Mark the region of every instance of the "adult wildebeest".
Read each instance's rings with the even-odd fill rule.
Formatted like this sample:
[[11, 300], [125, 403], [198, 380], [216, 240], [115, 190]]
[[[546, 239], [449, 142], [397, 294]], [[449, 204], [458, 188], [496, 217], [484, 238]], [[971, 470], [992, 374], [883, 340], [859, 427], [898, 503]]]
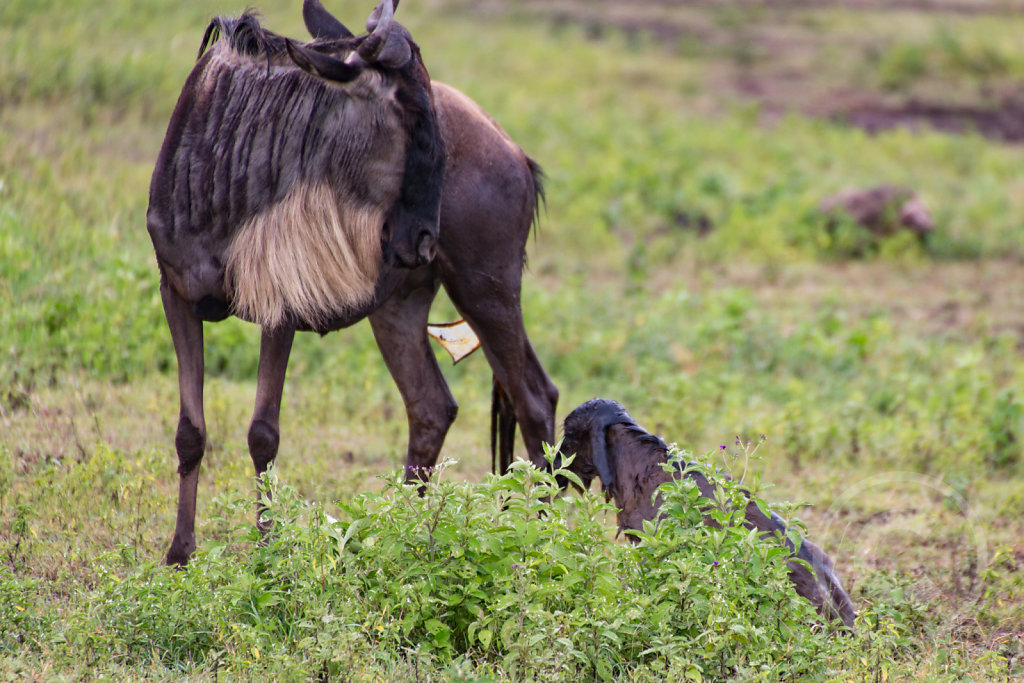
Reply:
[[[596, 476], [601, 480], [606, 495], [612, 498], [619, 509], [619, 530], [642, 530], [644, 521], [658, 518], [661, 499], [656, 490], [663, 484], [680, 476], [689, 477], [695, 482], [702, 497], [715, 500], [715, 487], [700, 470], [685, 468], [670, 473], [662, 466], [669, 461], [667, 444], [660, 438], [643, 430], [619, 403], [605, 399], [594, 399], [579, 406], [564, 419], [561, 453], [576, 455], [567, 468], [578, 476], [586, 488]], [[804, 538], [792, 557], [804, 561], [814, 569], [813, 574], [802, 562], [788, 561], [789, 577], [798, 593], [810, 601], [824, 615], [830, 618], [839, 617], [849, 626], [853, 627], [855, 611], [835, 572], [832, 559], [814, 544]], [[752, 499], [745, 507], [745, 526], [764, 532], [764, 536], [780, 536], [792, 552], [795, 546], [786, 533], [789, 525], [775, 513], [765, 514]], [[709, 515], [704, 514], [705, 524], [715, 524]], [[637, 537], [628, 535], [635, 542]]]
[[[195, 547], [194, 522], [198, 476], [207, 438], [203, 408], [203, 323], [234, 315], [262, 326], [255, 407], [248, 433], [248, 447], [257, 474], [264, 473], [278, 452], [280, 401], [295, 330], [334, 331], [368, 317], [383, 356], [406, 404], [409, 427], [406, 477], [415, 480], [434, 464], [457, 409], [429, 345], [426, 328], [429, 306], [441, 285], [479, 337], [495, 377], [495, 419], [505, 426], [519, 422], [531, 460], [543, 463], [542, 442], [552, 441], [557, 391], [538, 361], [524, 330], [519, 297], [526, 242], [541, 197], [540, 170], [480, 107], [453, 88], [430, 82], [417, 46], [406, 29], [392, 19], [395, 2], [383, 0], [369, 17], [366, 35], [356, 37], [315, 0], [305, 0], [302, 14], [315, 41], [303, 45], [265, 30], [249, 12], [236, 20], [215, 18], [204, 37], [199, 60], [187, 80], [174, 111], [153, 173], [147, 222], [161, 274], [161, 295], [178, 362], [180, 413], [175, 442], [180, 480], [176, 528], [166, 559], [169, 564], [185, 564]], [[500, 443], [502, 453], [511, 452], [511, 443]]]

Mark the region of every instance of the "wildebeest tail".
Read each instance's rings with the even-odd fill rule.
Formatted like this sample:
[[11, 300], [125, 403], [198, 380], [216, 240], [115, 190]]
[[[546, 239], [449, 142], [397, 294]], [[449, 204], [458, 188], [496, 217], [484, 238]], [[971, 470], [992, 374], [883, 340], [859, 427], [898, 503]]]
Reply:
[[499, 382], [494, 378], [492, 392], [491, 433], [492, 470], [496, 474], [503, 474], [507, 472], [513, 459], [516, 428], [516, 420], [511, 400]]
[[527, 156], [527, 161], [533, 181], [535, 194], [534, 223], [535, 229], [539, 220], [542, 207], [546, 205], [546, 194], [543, 183], [545, 177], [542, 167], [533, 159]]
[[[526, 158], [533, 182], [534, 190], [533, 224], [534, 240], [536, 238], [542, 210], [546, 205], [546, 193], [544, 187], [544, 180], [545, 176], [542, 168], [535, 160], [527, 156]], [[525, 268], [526, 262], [525, 253], [523, 263]]]

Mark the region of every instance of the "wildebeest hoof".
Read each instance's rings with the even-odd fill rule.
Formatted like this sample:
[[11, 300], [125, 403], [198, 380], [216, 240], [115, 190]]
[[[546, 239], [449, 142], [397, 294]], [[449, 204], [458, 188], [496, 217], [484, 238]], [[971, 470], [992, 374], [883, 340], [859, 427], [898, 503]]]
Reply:
[[175, 536], [165, 558], [165, 564], [172, 567], [183, 568], [187, 565], [191, 556], [195, 549], [195, 545], [194, 541], [190, 542], [183, 541]]

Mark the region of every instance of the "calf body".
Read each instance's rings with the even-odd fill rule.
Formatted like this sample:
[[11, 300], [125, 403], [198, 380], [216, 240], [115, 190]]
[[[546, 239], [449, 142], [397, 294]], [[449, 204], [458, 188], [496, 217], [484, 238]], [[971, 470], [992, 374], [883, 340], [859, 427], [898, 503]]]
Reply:
[[[612, 498], [619, 509], [619, 530], [642, 530], [644, 522], [658, 519], [661, 500], [658, 487], [681, 476], [689, 477], [695, 482], [702, 497], [714, 500], [716, 487], [697, 469], [666, 471], [665, 464], [669, 462], [668, 446], [662, 439], [643, 430], [620, 404], [606, 399], [594, 399], [578, 407], [565, 419], [562, 453], [576, 455], [569, 467], [587, 488], [595, 477], [601, 479], [606, 494]], [[823, 614], [831, 618], [838, 617], [852, 627], [856, 614], [834, 570], [833, 562], [819, 547], [804, 538], [797, 549], [786, 534], [789, 525], [775, 513], [765, 514], [752, 499], [744, 508], [745, 524], [767, 535], [780, 535], [793, 553], [793, 559], [804, 561], [813, 568], [813, 573], [801, 562], [789, 560], [789, 576], [798, 594], [806, 598]], [[705, 514], [705, 523], [714, 524], [710, 516]]]

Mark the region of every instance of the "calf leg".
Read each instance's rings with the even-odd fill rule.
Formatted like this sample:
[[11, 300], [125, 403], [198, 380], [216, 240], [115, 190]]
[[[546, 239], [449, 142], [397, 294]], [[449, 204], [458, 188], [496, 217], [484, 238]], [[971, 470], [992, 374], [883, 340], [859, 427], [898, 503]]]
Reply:
[[194, 527], [198, 479], [201, 461], [205, 450], [206, 428], [203, 407], [203, 388], [204, 366], [202, 321], [193, 314], [188, 303], [172, 290], [166, 279], [162, 278], [160, 290], [164, 309], [177, 359], [180, 406], [175, 443], [178, 460], [179, 488], [175, 531], [165, 560], [168, 565], [185, 565], [196, 546]]
[[430, 305], [437, 291], [437, 283], [424, 272], [422, 276], [399, 289], [389, 300], [369, 317], [373, 332], [386, 364], [402, 396], [406, 409], [409, 428], [409, 437], [405, 470], [405, 481], [425, 480], [436, 461], [448, 430], [457, 415], [458, 405], [449, 390], [429, 343], [426, 328]]
[[[248, 447], [257, 478], [264, 473], [277, 456], [279, 444], [279, 414], [287, 366], [295, 332], [292, 327], [262, 330], [255, 405], [248, 433]], [[262, 523], [260, 517], [263, 509], [258, 496], [257, 523], [263, 532], [267, 532], [267, 525]]]

